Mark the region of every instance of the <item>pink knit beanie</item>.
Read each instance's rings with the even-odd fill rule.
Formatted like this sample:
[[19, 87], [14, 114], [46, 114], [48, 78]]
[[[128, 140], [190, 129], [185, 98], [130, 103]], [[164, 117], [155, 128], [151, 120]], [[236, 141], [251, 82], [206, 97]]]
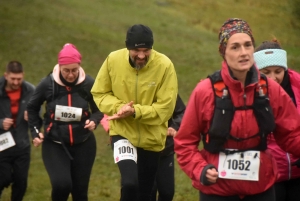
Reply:
[[81, 55], [77, 49], [73, 44], [69, 43], [65, 44], [60, 52], [59, 51], [58, 58], [58, 63], [59, 65], [63, 65], [75, 63], [81, 63]]

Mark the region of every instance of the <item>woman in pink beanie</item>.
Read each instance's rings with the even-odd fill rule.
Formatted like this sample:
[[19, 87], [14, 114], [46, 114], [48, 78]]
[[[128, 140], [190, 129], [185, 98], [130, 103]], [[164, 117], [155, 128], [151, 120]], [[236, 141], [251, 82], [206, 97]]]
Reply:
[[[27, 107], [31, 132], [34, 146], [38, 146], [43, 142], [42, 151], [42, 158], [50, 179], [52, 187], [52, 201], [64, 201], [68, 200], [69, 194], [72, 194], [73, 201], [88, 201], [87, 193], [90, 176], [96, 153], [96, 141], [93, 133], [103, 116], [95, 104], [90, 92], [95, 80], [86, 74], [80, 65], [81, 61], [81, 55], [77, 49], [73, 44], [68, 43], [64, 45], [58, 56], [58, 63], [54, 68], [52, 73], [43, 79], [38, 85]], [[43, 122], [38, 114], [41, 106], [46, 100], [46, 106]], [[44, 134], [40, 130], [42, 121], [44, 124]]]

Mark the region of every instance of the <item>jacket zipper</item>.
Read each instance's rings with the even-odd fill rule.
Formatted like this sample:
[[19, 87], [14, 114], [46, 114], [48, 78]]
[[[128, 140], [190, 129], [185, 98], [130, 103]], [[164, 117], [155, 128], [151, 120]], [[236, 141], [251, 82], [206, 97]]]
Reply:
[[[245, 90], [244, 91], [243, 97], [244, 103], [244, 107], [246, 107], [246, 100], [247, 96]], [[245, 116], [246, 118], [246, 110], [243, 110], [243, 114], [244, 118], [242, 118], [246, 120]], [[245, 128], [246, 122], [242, 121], [245, 122], [243, 124], [243, 128]]]
[[[138, 95], [137, 97], [138, 89], [138, 70], [136, 70], [136, 81], [135, 85], [136, 83], [135, 90], [136, 88], [135, 95], [135, 104], [139, 103], [138, 102]], [[138, 146], [140, 143], [140, 131], [138, 122], [136, 121], [138, 136]]]
[[288, 162], [288, 180], [292, 179], [291, 178], [291, 162], [290, 157], [288, 153], [286, 153], [287, 158]]
[[[73, 144], [73, 138], [72, 125], [70, 124], [68, 124], [70, 137], [70, 143], [71, 147]], [[71, 93], [68, 93], [68, 106], [72, 106], [72, 98]], [[70, 92], [71, 91], [71, 87], [67, 87], [66, 85], [66, 90]]]

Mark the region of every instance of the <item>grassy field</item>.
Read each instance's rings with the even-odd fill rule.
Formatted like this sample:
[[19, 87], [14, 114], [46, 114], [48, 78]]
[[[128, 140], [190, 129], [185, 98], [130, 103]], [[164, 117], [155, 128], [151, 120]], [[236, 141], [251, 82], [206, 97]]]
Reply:
[[[70, 42], [76, 45], [83, 57], [82, 64], [87, 73], [95, 77], [103, 61], [110, 52], [125, 46], [125, 37], [127, 28], [136, 23], [141, 23], [150, 26], [154, 33], [154, 48], [170, 57], [174, 64], [178, 75], [179, 87], [179, 92], [185, 102], [198, 81], [214, 71], [220, 68], [221, 58], [218, 54], [218, 29], [227, 18], [234, 17], [239, 17], [248, 21], [252, 28], [256, 44], [259, 45], [262, 41], [269, 40], [274, 36], [278, 38], [288, 53], [288, 66], [296, 70], [300, 71], [300, 42], [299, 37], [300, 31], [299, 0], [274, 0], [268, 1], [238, 0], [221, 0], [217, 1], [205, 0], [154, 0], [142, 1], [120, 0], [70, 0], [66, 1], [52, 0], [47, 1], [31, 0], [2, 0], [0, 4], [0, 69], [4, 71], [6, 63], [11, 60], [18, 60], [23, 63], [26, 73], [25, 78], [35, 85], [53, 68], [57, 61], [57, 54], [65, 43]], [[111, 149], [108, 145], [108, 137], [100, 126], [95, 132], [97, 139], [97, 154], [90, 182], [89, 195], [91, 201], [106, 201], [119, 200], [119, 173], [116, 166], [113, 162]], [[24, 201], [31, 201], [50, 200], [50, 183], [41, 159], [40, 148], [32, 148], [32, 155], [28, 187]], [[198, 200], [198, 193], [191, 185], [189, 178], [176, 165], [176, 190], [174, 201], [193, 201]], [[3, 193], [2, 201], [9, 201], [9, 192], [7, 188]]]

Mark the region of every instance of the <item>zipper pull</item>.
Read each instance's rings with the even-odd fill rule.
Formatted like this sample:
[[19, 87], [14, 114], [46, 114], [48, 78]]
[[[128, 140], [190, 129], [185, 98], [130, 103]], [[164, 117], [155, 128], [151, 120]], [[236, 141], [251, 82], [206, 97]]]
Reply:
[[228, 96], [228, 91], [225, 87], [223, 90], [222, 99], [223, 99]]
[[260, 97], [265, 96], [264, 92], [261, 86], [259, 86], [259, 88], [258, 92]]
[[[228, 92], [227, 88], [224, 88], [223, 90], [222, 99], [226, 98], [228, 96]], [[225, 110], [223, 108], [222, 113], [223, 114], [225, 114]]]

